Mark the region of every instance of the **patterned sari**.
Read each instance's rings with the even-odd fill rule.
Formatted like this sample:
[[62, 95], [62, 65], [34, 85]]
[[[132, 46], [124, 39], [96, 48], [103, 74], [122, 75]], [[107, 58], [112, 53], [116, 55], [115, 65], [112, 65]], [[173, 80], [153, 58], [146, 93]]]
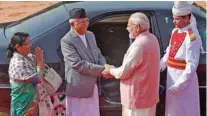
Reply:
[[[36, 99], [36, 86], [29, 82], [23, 82], [26, 80], [30, 79], [36, 75], [36, 67], [33, 66], [26, 58], [21, 55], [17, 53], [14, 53], [14, 54], [10, 61], [9, 67], [9, 71], [11, 90], [11, 98], [12, 96], [11, 104], [12, 110], [11, 112], [12, 116], [38, 116], [38, 103]], [[29, 55], [27, 56], [33, 58], [31, 57], [33, 56]]]

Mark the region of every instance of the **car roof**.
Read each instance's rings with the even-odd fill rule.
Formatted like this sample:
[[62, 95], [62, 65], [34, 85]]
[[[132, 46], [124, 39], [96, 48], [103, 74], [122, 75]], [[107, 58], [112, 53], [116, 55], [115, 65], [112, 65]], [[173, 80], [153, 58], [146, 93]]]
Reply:
[[[77, 3], [64, 2], [66, 5], [66, 9], [67, 7], [68, 11], [73, 8], [81, 7], [85, 8], [86, 12], [89, 13], [95, 13], [101, 12], [99, 13], [110, 11], [114, 11], [131, 10], [137, 10], [160, 11], [164, 11], [170, 13], [172, 12], [172, 8], [174, 4], [174, 2], [172, 1], [86, 1], [82, 2], [75, 2]], [[205, 17], [205, 13], [200, 10], [201, 9], [193, 5], [193, 13], [200, 16]]]
[[[149, 11], [149, 10], [153, 11], [157, 11], [162, 12], [162, 11], [166, 13], [171, 13], [172, 8], [174, 3], [173, 1], [82, 1], [84, 2], [76, 1], [64, 1], [55, 4], [47, 8], [33, 14], [18, 21], [16, 21], [12, 23], [9, 26], [15, 25], [21, 22], [22, 21], [26, 20], [39, 15], [46, 12], [63, 5], [64, 6], [66, 6], [67, 13], [68, 11], [74, 8], [81, 8], [81, 7], [85, 9], [89, 18], [105, 12], [119, 11], [136, 10]], [[197, 7], [195, 6], [193, 6], [193, 13], [194, 13], [199, 16], [206, 18], [206, 14]]]
[[147, 10], [145, 9], [152, 10], [166, 10], [171, 10], [172, 7], [174, 3], [171, 1], [166, 2], [164, 1], [83, 1], [85, 2], [80, 2], [72, 3], [72, 4], [69, 2], [65, 2], [66, 5], [67, 3], [71, 4], [70, 9], [74, 8], [78, 6], [79, 7], [83, 7], [88, 11], [95, 10], [99, 11], [101, 10], [105, 10], [110, 9], [108, 10], [115, 9], [127, 9], [129, 8], [134, 9]]

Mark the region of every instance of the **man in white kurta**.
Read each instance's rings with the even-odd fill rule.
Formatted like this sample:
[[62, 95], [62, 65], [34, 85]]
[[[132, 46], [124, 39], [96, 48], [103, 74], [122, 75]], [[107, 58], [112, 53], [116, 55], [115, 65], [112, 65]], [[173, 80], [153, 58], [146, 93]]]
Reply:
[[135, 39], [133, 43], [131, 44], [124, 57], [123, 61], [122, 66], [116, 68], [112, 67], [108, 69], [109, 73], [117, 79], [120, 79], [120, 86], [122, 109], [122, 116], [155, 116], [156, 109], [156, 105], [159, 100], [159, 86], [160, 68], [159, 64], [160, 58], [160, 51], [159, 44], [157, 39], [154, 35], [149, 32], [149, 27], [150, 25], [147, 16], [142, 13], [133, 13], [129, 19], [128, 24], [127, 31], [128, 29], [130, 38]]
[[174, 23], [176, 28], [173, 29], [170, 42], [165, 54], [160, 63], [162, 72], [167, 66], [167, 84], [166, 95], [165, 116], [200, 116], [199, 93], [199, 89], [198, 80], [197, 76], [196, 71], [199, 61], [200, 53], [200, 49], [202, 45], [199, 34], [196, 27], [192, 25], [194, 22], [190, 19], [194, 18], [191, 12], [191, 5], [184, 1], [179, 2], [175, 2], [172, 12], [173, 12]]

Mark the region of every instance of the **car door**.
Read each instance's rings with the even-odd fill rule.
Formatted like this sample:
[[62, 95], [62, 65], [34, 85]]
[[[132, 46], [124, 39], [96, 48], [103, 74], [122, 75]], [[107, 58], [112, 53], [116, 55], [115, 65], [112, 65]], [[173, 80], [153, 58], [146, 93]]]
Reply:
[[9, 115], [10, 109], [11, 100], [10, 93], [11, 92], [9, 83], [8, 68], [8, 64], [0, 64], [0, 91], [1, 95], [0, 104], [0, 116], [1, 114], [6, 116]]

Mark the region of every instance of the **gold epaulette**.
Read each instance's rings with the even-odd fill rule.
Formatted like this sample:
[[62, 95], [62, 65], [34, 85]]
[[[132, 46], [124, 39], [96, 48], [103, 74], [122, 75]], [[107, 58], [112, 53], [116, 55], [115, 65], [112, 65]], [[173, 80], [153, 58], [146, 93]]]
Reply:
[[191, 28], [189, 29], [188, 30], [189, 35], [190, 37], [191, 42], [192, 41], [196, 39], [196, 37]]

